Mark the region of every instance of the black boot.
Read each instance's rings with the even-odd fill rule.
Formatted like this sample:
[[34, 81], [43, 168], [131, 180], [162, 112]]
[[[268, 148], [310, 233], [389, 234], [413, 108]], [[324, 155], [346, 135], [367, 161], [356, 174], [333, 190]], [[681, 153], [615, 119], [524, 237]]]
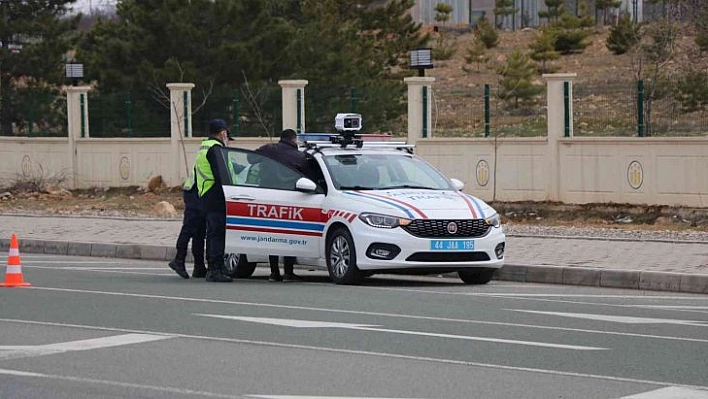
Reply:
[[181, 260], [177, 258], [174, 259], [168, 263], [169, 267], [173, 270], [181, 277], [185, 279], [189, 279], [189, 275], [187, 272], [185, 268], [185, 264], [184, 260]]
[[233, 278], [226, 273], [224, 265], [209, 265], [206, 275], [206, 282], [232, 282]]
[[305, 280], [300, 276], [294, 274], [294, 269], [295, 257], [284, 257], [284, 268], [283, 281], [288, 282], [292, 282], [301, 281]]
[[207, 273], [207, 269], [204, 263], [195, 263], [192, 275], [193, 278], [203, 278], [205, 277]]
[[270, 282], [280, 282], [284, 280], [280, 274], [278, 262], [278, 256], [269, 255], [269, 262], [271, 273], [268, 280]]

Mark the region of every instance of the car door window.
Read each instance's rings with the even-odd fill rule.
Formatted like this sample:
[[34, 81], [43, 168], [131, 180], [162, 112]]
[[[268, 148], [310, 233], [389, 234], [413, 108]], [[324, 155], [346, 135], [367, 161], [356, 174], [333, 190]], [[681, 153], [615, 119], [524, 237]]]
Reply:
[[223, 179], [231, 185], [286, 190], [294, 190], [296, 181], [305, 176], [299, 172], [277, 161], [265, 156], [249, 150], [233, 148], [226, 148], [222, 153], [224, 157], [224, 163], [226, 167], [228, 179]]

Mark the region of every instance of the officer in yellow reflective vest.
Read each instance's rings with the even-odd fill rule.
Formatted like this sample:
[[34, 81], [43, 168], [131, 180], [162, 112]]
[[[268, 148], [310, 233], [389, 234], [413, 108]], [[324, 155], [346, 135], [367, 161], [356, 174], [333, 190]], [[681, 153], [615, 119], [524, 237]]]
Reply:
[[231, 282], [232, 278], [226, 271], [224, 263], [226, 218], [226, 207], [221, 178], [217, 162], [217, 158], [221, 156], [219, 147], [223, 147], [230, 138], [230, 131], [224, 119], [215, 119], [209, 122], [209, 137], [202, 142], [195, 159], [195, 179], [197, 191], [202, 203], [202, 207], [206, 214], [207, 228], [206, 237], [207, 257], [207, 268], [206, 281], [213, 282]]

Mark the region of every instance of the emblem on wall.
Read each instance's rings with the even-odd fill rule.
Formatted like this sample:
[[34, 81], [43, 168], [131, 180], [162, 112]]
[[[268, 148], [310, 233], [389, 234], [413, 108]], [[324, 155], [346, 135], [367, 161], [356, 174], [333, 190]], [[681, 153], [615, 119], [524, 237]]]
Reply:
[[643, 182], [643, 170], [642, 166], [640, 162], [635, 160], [630, 163], [627, 170], [627, 178], [629, 186], [634, 189], [638, 189], [642, 186]]
[[22, 160], [21, 165], [21, 169], [23, 177], [27, 178], [31, 177], [32, 169], [31, 161], [29, 156], [25, 155]]
[[476, 166], [476, 177], [477, 183], [481, 186], [485, 186], [489, 183], [490, 173], [489, 165], [486, 160], [480, 160]]
[[128, 179], [130, 175], [130, 160], [129, 158], [124, 156], [120, 159], [119, 168], [120, 177], [124, 180], [128, 180]]

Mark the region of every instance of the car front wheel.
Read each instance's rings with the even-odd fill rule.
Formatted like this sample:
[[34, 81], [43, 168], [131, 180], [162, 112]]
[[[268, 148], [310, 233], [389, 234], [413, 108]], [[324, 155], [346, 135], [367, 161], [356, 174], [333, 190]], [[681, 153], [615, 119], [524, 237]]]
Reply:
[[461, 270], [457, 272], [461, 280], [466, 284], [486, 284], [492, 280], [494, 273], [497, 269], [489, 268], [480, 268], [482, 269], [466, 270]]
[[356, 256], [354, 242], [350, 232], [346, 228], [337, 227], [328, 238], [326, 249], [326, 261], [329, 274], [332, 281], [337, 284], [357, 284], [362, 280], [363, 276], [356, 265]]

